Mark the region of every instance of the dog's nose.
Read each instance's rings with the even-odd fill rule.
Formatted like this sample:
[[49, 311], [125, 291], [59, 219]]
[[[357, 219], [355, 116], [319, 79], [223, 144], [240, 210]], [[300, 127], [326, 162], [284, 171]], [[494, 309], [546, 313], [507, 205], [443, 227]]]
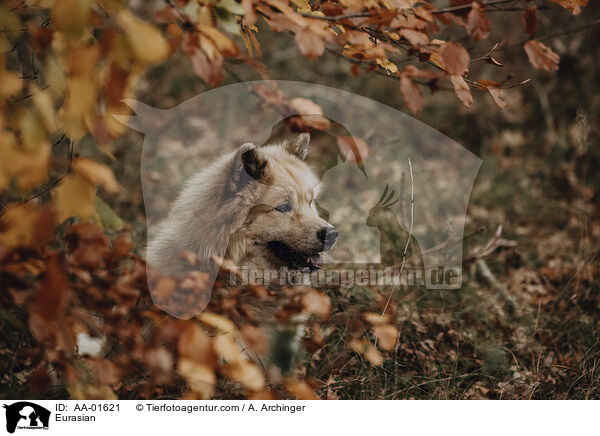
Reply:
[[338, 231], [333, 227], [323, 227], [317, 231], [317, 236], [321, 242], [323, 242], [326, 250], [332, 247], [336, 240], [338, 236]]

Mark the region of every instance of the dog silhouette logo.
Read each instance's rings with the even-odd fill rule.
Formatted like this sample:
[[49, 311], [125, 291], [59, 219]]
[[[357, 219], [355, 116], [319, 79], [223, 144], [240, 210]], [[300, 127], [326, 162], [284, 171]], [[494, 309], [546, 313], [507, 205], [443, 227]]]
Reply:
[[16, 429], [48, 429], [51, 412], [45, 408], [34, 403], [25, 401], [21, 401], [8, 405], [4, 405], [6, 417], [6, 428], [9, 433], [14, 433]]
[[[246, 267], [253, 271], [278, 269], [283, 258], [286, 267], [302, 271], [302, 267], [402, 269], [405, 258], [407, 267], [420, 273], [418, 285], [431, 289], [462, 289], [463, 238], [471, 190], [482, 162], [480, 158], [448, 137], [409, 115], [365, 97], [342, 90], [308, 83], [284, 81], [260, 81], [227, 85], [205, 92], [169, 109], [158, 109], [133, 100], [123, 101], [133, 109], [132, 116], [114, 115], [117, 120], [144, 135], [140, 164], [140, 174], [147, 229], [148, 286], [155, 305], [178, 318], [191, 318], [205, 309], [224, 258], [235, 267]], [[310, 149], [303, 145], [307, 141], [278, 136], [279, 128], [291, 117], [318, 117], [340, 127], [346, 137], [359, 138], [368, 146], [365, 155], [351, 157], [333, 137], [328, 141], [313, 128]], [[283, 212], [269, 200], [285, 196], [283, 191], [293, 186], [291, 198], [312, 198], [331, 229], [335, 229], [335, 242], [318, 260], [306, 241], [316, 234], [298, 208]], [[258, 89], [274, 90], [287, 98], [312, 101], [321, 110], [266, 105]], [[293, 163], [261, 144], [278, 144], [286, 142], [299, 159]], [[288, 217], [297, 217], [298, 226], [285, 234]], [[160, 279], [160, 275], [185, 277], [180, 287], [173, 281]], [[302, 163], [305, 159], [316, 178], [308, 177]], [[298, 196], [306, 186], [312, 194]]]

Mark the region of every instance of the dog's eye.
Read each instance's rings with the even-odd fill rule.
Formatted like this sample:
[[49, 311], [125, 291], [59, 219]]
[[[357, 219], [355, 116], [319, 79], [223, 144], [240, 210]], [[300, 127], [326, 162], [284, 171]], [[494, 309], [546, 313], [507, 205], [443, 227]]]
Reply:
[[292, 207], [290, 203], [287, 203], [280, 205], [275, 208], [277, 211], [282, 212], [284, 213], [289, 212], [292, 210]]

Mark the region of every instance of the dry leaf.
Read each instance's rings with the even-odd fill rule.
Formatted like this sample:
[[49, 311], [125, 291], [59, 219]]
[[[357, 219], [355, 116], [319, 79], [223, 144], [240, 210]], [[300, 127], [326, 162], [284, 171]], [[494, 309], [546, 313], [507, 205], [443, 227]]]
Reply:
[[429, 39], [426, 33], [419, 31], [411, 29], [402, 29], [397, 33], [402, 36], [409, 41], [411, 45], [417, 47], [421, 45], [425, 45], [429, 43]]
[[107, 191], [114, 194], [120, 190], [120, 186], [115, 177], [112, 170], [107, 166], [98, 162], [85, 158], [78, 158], [73, 161], [72, 166], [73, 171], [95, 185], [103, 187]]
[[217, 329], [220, 333], [225, 334], [234, 334], [238, 331], [234, 323], [227, 318], [223, 316], [208, 312], [205, 312], [197, 316], [197, 319], [201, 322], [209, 326]]
[[448, 42], [441, 46], [439, 53], [441, 64], [445, 71], [446, 71], [452, 75], [461, 76], [466, 72], [470, 61], [470, 57], [468, 53], [460, 44], [452, 42]]
[[468, 14], [466, 25], [467, 32], [473, 40], [478, 41], [487, 38], [490, 32], [490, 24], [488, 19], [484, 13], [484, 6], [478, 1], [472, 3], [472, 7]]
[[552, 2], [558, 4], [564, 8], [569, 9], [573, 15], [578, 15], [582, 12], [581, 8], [587, 5], [588, 0], [552, 0]]
[[369, 148], [366, 142], [362, 138], [341, 135], [336, 138], [338, 147], [341, 153], [349, 162], [362, 163], [367, 159], [369, 152]]
[[23, 80], [19, 76], [19, 75], [5, 70], [2, 67], [0, 70], [0, 98], [4, 99], [5, 98], [13, 96], [21, 92], [23, 84]]
[[451, 75], [451, 82], [454, 88], [455, 92], [457, 96], [465, 106], [469, 107], [473, 103], [473, 99], [471, 94], [470, 89], [463, 77], [455, 75]]
[[257, 366], [245, 360], [241, 360], [224, 366], [223, 371], [225, 375], [241, 383], [243, 387], [251, 391], [261, 391], [265, 386], [265, 381], [264, 376]]
[[558, 70], [559, 66], [560, 57], [548, 47], [539, 41], [533, 40], [525, 42], [524, 48], [530, 62], [536, 68], [552, 72]]
[[321, 292], [315, 290], [311, 290], [302, 295], [302, 303], [305, 313], [317, 315], [319, 317], [324, 318], [328, 318], [330, 314], [331, 308], [331, 303], [329, 298]]
[[127, 40], [137, 60], [144, 64], [155, 63], [163, 60], [169, 55], [169, 45], [157, 28], [150, 24], [143, 21], [135, 16], [127, 10], [123, 9], [119, 11], [117, 18], [119, 24], [124, 28]]
[[69, 174], [63, 178], [53, 193], [53, 199], [57, 214], [58, 222], [62, 222], [72, 216], [76, 216], [85, 221], [93, 218], [95, 214], [95, 209], [94, 200], [96, 196], [96, 187], [88, 180], [77, 174]]
[[212, 369], [189, 359], [183, 358], [178, 360], [177, 371], [188, 383], [193, 391], [200, 394], [201, 399], [209, 399], [214, 394], [216, 382], [216, 374]]
[[388, 324], [390, 321], [390, 316], [388, 315], [384, 315], [382, 316], [381, 314], [372, 312], [368, 312], [363, 315], [363, 318], [369, 323], [373, 325], [377, 325]]
[[288, 380], [284, 383], [286, 388], [297, 400], [317, 400], [319, 399], [315, 393], [313, 388], [304, 380]]
[[268, 347], [267, 342], [265, 335], [263, 331], [260, 327], [248, 324], [242, 327], [240, 331], [241, 335], [246, 346], [253, 352], [259, 355], [265, 355], [267, 351]]
[[25, 204], [12, 204], [7, 207], [0, 218], [0, 227], [2, 230], [0, 233], [0, 245], [9, 248], [20, 246], [28, 246], [36, 241], [36, 232], [39, 221], [40, 211], [34, 207], [30, 202]]
[[398, 329], [392, 325], [389, 324], [385, 325], [377, 325], [373, 327], [373, 332], [377, 339], [379, 346], [383, 349], [389, 351], [394, 349], [398, 336]]
[[295, 35], [295, 40], [299, 48], [303, 55], [310, 59], [315, 59], [319, 57], [324, 53], [325, 49], [325, 43], [320, 35], [313, 32], [308, 29], [300, 29]]
[[508, 105], [506, 101], [504, 99], [504, 91], [500, 88], [496, 86], [488, 86], [487, 89], [494, 101], [500, 108], [505, 109], [506, 109]]
[[212, 369], [216, 368], [217, 360], [217, 356], [214, 351], [212, 345], [211, 340], [204, 330], [195, 323], [187, 323], [178, 338], [177, 347], [180, 357], [188, 359]]
[[533, 7], [527, 8], [524, 13], [523, 18], [523, 23], [526, 33], [530, 36], [534, 35], [537, 30], [537, 20], [536, 13], [537, 9], [534, 5]]
[[424, 101], [423, 94], [413, 80], [406, 76], [401, 77], [400, 89], [404, 99], [409, 109], [414, 113], [418, 113], [422, 109]]
[[80, 37], [84, 33], [90, 17], [91, 9], [91, 0], [62, 0], [56, 1], [52, 9], [51, 16], [52, 24], [57, 30], [74, 39]]
[[363, 356], [372, 364], [376, 366], [381, 366], [383, 363], [383, 356], [371, 343], [366, 340], [358, 340], [354, 339], [349, 344], [353, 351], [357, 352]]

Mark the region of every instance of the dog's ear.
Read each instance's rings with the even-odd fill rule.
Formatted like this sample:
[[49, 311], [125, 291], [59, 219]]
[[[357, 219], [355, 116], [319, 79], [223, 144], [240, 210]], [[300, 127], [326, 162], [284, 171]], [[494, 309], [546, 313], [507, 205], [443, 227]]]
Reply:
[[265, 176], [267, 161], [260, 153], [255, 145], [251, 143], [245, 143], [235, 152], [231, 166], [231, 189], [235, 190], [248, 183], [251, 179], [260, 180]]
[[302, 160], [306, 159], [308, 152], [308, 147], [310, 140], [310, 133], [301, 133], [294, 138], [286, 142], [285, 149], [290, 153]]
[[261, 180], [265, 174], [265, 169], [267, 164], [267, 160], [261, 156], [257, 148], [253, 147], [241, 153], [241, 160], [243, 164], [244, 169], [250, 176], [256, 180]]

